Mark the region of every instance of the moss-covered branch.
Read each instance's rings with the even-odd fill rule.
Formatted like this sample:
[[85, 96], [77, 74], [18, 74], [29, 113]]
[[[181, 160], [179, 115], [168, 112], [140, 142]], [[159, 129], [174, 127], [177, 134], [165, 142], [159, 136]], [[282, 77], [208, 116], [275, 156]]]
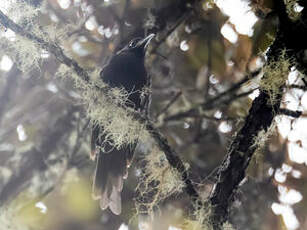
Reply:
[[[63, 50], [56, 44], [50, 43], [43, 39], [37, 36], [30, 32], [25, 31], [23, 28], [14, 22], [2, 12], [0, 10], [0, 22], [3, 26], [12, 30], [17, 34], [23, 37], [28, 39], [36, 44], [42, 48], [49, 51], [52, 55], [53, 54], [60, 63], [64, 64], [75, 72], [76, 76], [80, 79], [86, 84], [90, 84], [90, 77], [88, 73], [74, 60], [70, 58], [65, 55]], [[182, 179], [185, 184], [185, 189], [188, 195], [195, 201], [199, 196], [194, 186], [188, 176], [188, 172], [180, 158], [168, 143], [161, 133], [157, 130], [147, 118], [145, 118], [138, 112], [129, 110], [127, 113], [138, 120], [141, 124], [141, 126], [145, 126], [147, 130], [152, 137], [155, 141], [160, 150], [165, 153], [166, 158], [171, 166], [180, 173]], [[97, 87], [91, 88], [94, 90], [100, 90], [104, 93], [104, 88]], [[121, 106], [123, 103], [113, 103], [113, 105]], [[91, 93], [96, 95], [94, 91]], [[113, 98], [108, 98], [111, 100]]]
[[[243, 126], [235, 137], [219, 170], [218, 176], [218, 180], [215, 184], [209, 199], [212, 209], [211, 219], [214, 229], [220, 229], [223, 224], [228, 219], [229, 211], [231, 205], [235, 194], [240, 184], [246, 175], [245, 171], [248, 166], [253, 155], [258, 146], [255, 142], [255, 138], [258, 134], [268, 130], [272, 123], [274, 116], [280, 112], [280, 105], [283, 91], [290, 67], [294, 65], [298, 67], [302, 72], [306, 72], [305, 64], [297, 61], [297, 53], [294, 49], [298, 51], [304, 50], [304, 43], [300, 46], [296, 43], [291, 42], [292, 38], [297, 39], [293, 34], [301, 33], [303, 27], [296, 24], [287, 17], [285, 4], [280, 0], [276, 0], [275, 5], [277, 13], [280, 19], [280, 26], [276, 38], [267, 55], [268, 59], [264, 73], [263, 82], [265, 85], [261, 87], [260, 94], [253, 102], [248, 115]], [[307, 33], [307, 28], [305, 27], [303, 35]], [[268, 86], [266, 83], [270, 83]]]
[[66, 65], [74, 70], [83, 81], [89, 82], [90, 77], [89, 76], [87, 72], [74, 60], [65, 55], [63, 51], [57, 44], [48, 42], [42, 38], [39, 37], [25, 30], [25, 29], [14, 22], [0, 10], [0, 24], [2, 24], [5, 28], [9, 28], [17, 34], [23, 37], [28, 39], [41, 47], [41, 48], [46, 50], [52, 54], [53, 54], [56, 59], [60, 62]]
[[273, 106], [270, 102], [270, 97], [268, 93], [264, 91], [261, 91], [260, 95], [255, 99], [250, 110], [243, 127], [236, 136], [229, 149], [225, 159], [220, 167], [218, 175], [218, 180], [210, 196], [210, 201], [212, 208], [212, 220], [213, 226], [217, 229], [227, 220], [229, 208], [234, 198], [234, 195], [239, 185], [246, 175], [245, 171], [248, 166], [253, 155], [258, 146], [254, 144], [255, 138], [260, 131], [263, 130], [267, 131], [271, 124], [275, 115], [275, 111], [277, 111], [280, 105], [280, 96]]

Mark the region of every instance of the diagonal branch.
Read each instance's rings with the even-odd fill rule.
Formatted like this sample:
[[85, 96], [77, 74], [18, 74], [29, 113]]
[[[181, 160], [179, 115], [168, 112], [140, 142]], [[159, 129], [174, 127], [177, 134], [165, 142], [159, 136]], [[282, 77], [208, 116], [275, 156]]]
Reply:
[[170, 165], [180, 173], [182, 181], [185, 183], [186, 187], [184, 188], [186, 192], [191, 198], [193, 201], [197, 201], [200, 197], [190, 178], [187, 170], [185, 166], [178, 155], [175, 151], [168, 143], [167, 139], [149, 122], [147, 120], [146, 125], [147, 130], [151, 133], [151, 135], [158, 145], [158, 146], [162, 152], [163, 151]]
[[285, 109], [280, 109], [279, 112], [280, 114], [290, 116], [294, 118], [298, 118], [302, 115], [302, 111], [296, 111]]
[[172, 99], [168, 102], [166, 106], [159, 111], [155, 116], [155, 120], [156, 120], [163, 114], [176, 102], [182, 94], [182, 91], [178, 91]]
[[23, 37], [28, 39], [38, 45], [42, 48], [48, 51], [53, 54], [56, 59], [60, 62], [66, 65], [74, 70], [80, 78], [86, 82], [89, 82], [90, 78], [87, 72], [74, 60], [65, 55], [63, 51], [57, 44], [48, 42], [41, 38], [27, 31], [19, 25], [14, 22], [8, 17], [0, 10], [0, 22], [5, 28], [9, 28], [17, 34]]
[[258, 146], [254, 144], [255, 138], [261, 130], [267, 131], [270, 126], [275, 115], [274, 111], [277, 111], [280, 105], [281, 96], [279, 97], [277, 102], [272, 106], [270, 103], [270, 97], [265, 91], [261, 91], [260, 95], [255, 99], [249, 112], [249, 114], [245, 120], [245, 124], [235, 137], [221, 166], [218, 173], [218, 180], [210, 196], [209, 201], [212, 206], [212, 214], [211, 219], [214, 227], [217, 229], [227, 220], [228, 216], [229, 207], [234, 199], [234, 195], [241, 182], [245, 176], [245, 171], [254, 153]]
[[[248, 166], [253, 155], [258, 146], [255, 143], [255, 138], [262, 130], [267, 131], [276, 115], [280, 112], [280, 106], [284, 85], [278, 89], [276, 100], [272, 101], [270, 99], [270, 92], [260, 90], [259, 96], [254, 100], [247, 117], [246, 117], [244, 125], [235, 137], [222, 164], [219, 169], [218, 175], [218, 179], [214, 186], [208, 201], [212, 207], [212, 212], [210, 218], [212, 222], [214, 229], [220, 230], [224, 222], [228, 219], [229, 213], [229, 209], [234, 199], [235, 194], [246, 174], [245, 170]], [[290, 22], [287, 18], [286, 11], [283, 1], [279, 0], [275, 0], [280, 20], [279, 30], [275, 40], [267, 54], [268, 65], [277, 61], [282, 54], [282, 50], [287, 50], [287, 58], [292, 58], [296, 54], [292, 52], [287, 40], [288, 38], [285, 33], [287, 32], [285, 25]], [[269, 77], [269, 73], [264, 73], [264, 78]], [[289, 26], [293, 29], [294, 26]]]
[[[194, 200], [199, 198], [197, 191], [189, 178], [187, 170], [182, 161], [173, 148], [169, 145], [167, 141], [163, 136], [152, 124], [147, 118], [145, 118], [139, 113], [135, 111], [129, 111], [130, 115], [134, 117], [144, 124], [147, 130], [155, 141], [160, 149], [165, 154], [169, 164], [181, 174], [182, 179], [186, 185], [185, 189], [188, 195]], [[56, 44], [52, 44], [37, 36], [31, 33], [26, 31], [20, 26], [15, 23], [9, 18], [0, 10], [0, 22], [3, 26], [12, 30], [17, 34], [30, 40], [38, 45], [43, 48], [47, 50], [54, 55], [59, 62], [64, 64], [73, 69], [79, 78], [87, 83], [90, 83], [90, 78], [87, 72], [74, 60], [70, 58], [65, 55], [63, 50]], [[102, 90], [104, 89], [98, 88]]]

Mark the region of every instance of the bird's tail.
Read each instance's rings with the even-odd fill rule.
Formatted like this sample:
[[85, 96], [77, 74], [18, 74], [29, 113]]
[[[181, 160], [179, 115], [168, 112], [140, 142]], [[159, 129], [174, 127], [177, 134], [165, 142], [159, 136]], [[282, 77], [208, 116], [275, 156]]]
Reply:
[[100, 199], [100, 206], [102, 210], [106, 209], [109, 207], [112, 212], [118, 216], [121, 212], [121, 192], [123, 188], [123, 181], [127, 174], [127, 163], [126, 154], [124, 149], [119, 150], [115, 148], [111, 152], [107, 153], [99, 152], [96, 156], [96, 168], [94, 177], [93, 190], [93, 195], [94, 199]]

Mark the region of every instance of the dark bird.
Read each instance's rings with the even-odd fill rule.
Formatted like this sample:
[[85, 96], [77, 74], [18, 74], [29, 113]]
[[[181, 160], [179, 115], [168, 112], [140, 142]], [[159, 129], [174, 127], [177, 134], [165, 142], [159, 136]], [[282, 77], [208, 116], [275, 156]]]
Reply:
[[[136, 143], [131, 145], [124, 146], [119, 149], [115, 148], [108, 142], [104, 144], [103, 127], [94, 124], [92, 132], [91, 144], [92, 156], [96, 161], [96, 167], [93, 185], [93, 193], [94, 199], [100, 199], [100, 206], [102, 210], [109, 208], [114, 214], [119, 215], [121, 212], [121, 192], [123, 188], [123, 180], [127, 178], [128, 172], [128, 167], [130, 166], [136, 145]], [[134, 39], [125, 47], [114, 55], [100, 73], [100, 76], [105, 83], [109, 84], [110, 87], [122, 87], [129, 93], [127, 106], [131, 107], [138, 111], [142, 111], [145, 107], [144, 100], [142, 100], [141, 91], [143, 87], [147, 84], [147, 72], [144, 63], [146, 49], [150, 41], [155, 36], [152, 34], [143, 39], [138, 38]]]

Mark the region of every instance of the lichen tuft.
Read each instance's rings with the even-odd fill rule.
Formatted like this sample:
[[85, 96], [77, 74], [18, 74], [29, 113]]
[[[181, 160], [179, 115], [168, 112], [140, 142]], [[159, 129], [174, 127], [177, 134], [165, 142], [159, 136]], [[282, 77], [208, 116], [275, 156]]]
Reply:
[[293, 60], [286, 58], [286, 52], [287, 51], [283, 50], [278, 60], [270, 62], [269, 64], [264, 67], [263, 72], [264, 70], [264, 75], [261, 80], [260, 83], [260, 87], [261, 89], [269, 94], [270, 100], [271, 105], [274, 105], [282, 92], [282, 88], [285, 84], [287, 79], [288, 79], [288, 75], [290, 71], [290, 67], [292, 66], [293, 62]]

